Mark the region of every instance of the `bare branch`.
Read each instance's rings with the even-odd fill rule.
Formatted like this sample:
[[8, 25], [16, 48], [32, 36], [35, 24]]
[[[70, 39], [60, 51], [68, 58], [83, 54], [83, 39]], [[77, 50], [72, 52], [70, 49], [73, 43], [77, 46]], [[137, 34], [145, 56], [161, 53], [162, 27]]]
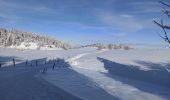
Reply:
[[168, 16], [169, 19], [170, 17], [170, 7], [169, 9], [163, 8], [163, 13]]
[[165, 36], [164, 40], [170, 44], [170, 41], [166, 31], [165, 28], [162, 28], [164, 32]]
[[164, 41], [165, 39], [166, 38], [159, 33], [157, 33], [159, 37], [161, 37]]
[[[159, 34], [160, 37], [164, 40], [170, 44], [170, 40], [166, 31], [167, 30], [169, 30], [170, 29], [170, 25], [164, 25], [162, 18], [160, 22], [158, 22], [154, 20], [154, 23], [160, 27], [161, 27], [164, 33], [164, 36], [163, 36]], [[169, 7], [170, 9], [170, 4], [168, 4], [162, 1], [158, 1], [165, 6], [166, 6], [166, 9], [165, 7], [163, 11], [164, 13], [165, 14], [169, 17], [167, 18], [170, 18], [170, 12]]]
[[156, 24], [160, 27], [166, 29], [170, 29], [170, 26], [166, 25], [163, 25], [163, 23], [159, 23], [156, 21], [153, 22]]
[[168, 7], [170, 7], [170, 4], [168, 4], [162, 1], [159, 1], [160, 3]]
[[164, 12], [170, 19], [170, 11], [166, 10]]

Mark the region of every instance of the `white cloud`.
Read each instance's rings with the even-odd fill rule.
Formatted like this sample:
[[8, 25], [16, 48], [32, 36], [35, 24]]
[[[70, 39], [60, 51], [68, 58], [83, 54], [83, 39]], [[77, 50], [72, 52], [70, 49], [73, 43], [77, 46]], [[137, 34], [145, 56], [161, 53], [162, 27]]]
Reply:
[[108, 25], [111, 27], [112, 27], [121, 31], [135, 32], [142, 29], [143, 27], [142, 23], [140, 23], [140, 21], [136, 19], [135, 18], [134, 16], [126, 14], [119, 15], [108, 12], [101, 12], [97, 14], [98, 19], [103, 23], [103, 24]]
[[18, 14], [14, 12], [19, 11], [21, 11], [21, 13], [30, 12], [37, 14], [42, 13], [50, 14], [53, 15], [59, 13], [59, 10], [60, 10], [61, 13], [61, 9], [58, 9], [56, 12], [55, 9], [53, 9], [49, 7], [45, 6], [45, 4], [39, 5], [34, 5], [26, 4], [15, 2], [8, 1], [2, 0], [0, 0], [0, 17], [4, 19], [9, 22], [13, 22], [26, 21], [26, 17], [25, 19], [24, 15]]

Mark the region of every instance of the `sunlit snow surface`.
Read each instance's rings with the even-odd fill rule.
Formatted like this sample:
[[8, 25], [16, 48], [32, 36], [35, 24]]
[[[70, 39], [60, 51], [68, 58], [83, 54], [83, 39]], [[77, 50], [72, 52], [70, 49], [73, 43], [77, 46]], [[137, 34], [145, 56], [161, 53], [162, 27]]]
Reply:
[[[18, 63], [22, 62], [26, 60], [33, 60], [43, 58], [51, 59], [60, 58], [64, 58], [70, 65], [69, 69], [63, 66], [57, 64], [55, 70], [49, 69], [46, 74], [40, 75], [39, 76], [58, 87], [59, 87], [68, 92], [72, 94], [85, 100], [117, 100], [121, 99], [126, 100], [166, 100], [170, 99], [170, 55], [170, 49], [143, 49], [121, 50], [98, 50], [95, 48], [88, 48], [65, 50], [52, 50], [48, 51], [28, 50], [20, 51], [13, 49], [6, 49], [0, 48], [0, 57], [16, 57]], [[7, 61], [2, 67], [12, 64], [11, 60]], [[3, 62], [3, 59], [0, 60]]]

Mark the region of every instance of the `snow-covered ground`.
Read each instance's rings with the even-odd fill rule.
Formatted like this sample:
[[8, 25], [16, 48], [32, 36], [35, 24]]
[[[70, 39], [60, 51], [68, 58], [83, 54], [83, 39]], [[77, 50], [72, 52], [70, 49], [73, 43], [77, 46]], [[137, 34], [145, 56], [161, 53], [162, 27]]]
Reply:
[[[51, 59], [61, 58], [65, 59], [65, 62], [61, 62], [57, 61], [55, 64], [55, 69], [52, 69], [53, 64], [49, 63], [45, 65], [41, 62], [38, 68], [41, 66], [44, 68], [44, 65], [48, 68], [46, 74], [39, 74], [39, 71], [32, 75], [31, 76], [35, 75], [40, 79], [48, 82], [48, 86], [50, 84], [55, 86], [70, 94], [71, 96], [75, 96], [84, 100], [145, 100], [169, 100], [170, 98], [170, 53], [170, 49], [143, 49], [121, 50], [98, 50], [95, 48], [86, 48], [66, 50], [49, 50], [51, 51], [45, 50], [46, 51], [28, 50], [20, 51], [13, 49], [6, 49], [0, 48], [0, 62], [2, 63], [2, 67], [8, 67], [6, 70], [10, 69], [8, 66], [12, 66], [13, 62], [12, 61], [14, 57], [16, 60], [16, 64], [20, 65], [21, 63], [20, 69], [18, 66], [18, 70], [9, 71], [14, 74], [17, 71], [25, 73], [25, 71], [20, 71], [22, 68], [22, 66], [25, 67], [25, 61], [33, 62], [35, 67], [35, 61], [38, 60], [45, 61], [41, 59], [46, 59], [47, 61]], [[7, 72], [3, 72], [1, 68], [0, 73], [1, 77], [6, 76]], [[23, 74], [22, 79], [24, 79], [24, 75], [28, 74]], [[42, 70], [42, 68], [38, 69]], [[0, 89], [0, 93], [2, 92]], [[17, 69], [17, 68], [12, 69]]]

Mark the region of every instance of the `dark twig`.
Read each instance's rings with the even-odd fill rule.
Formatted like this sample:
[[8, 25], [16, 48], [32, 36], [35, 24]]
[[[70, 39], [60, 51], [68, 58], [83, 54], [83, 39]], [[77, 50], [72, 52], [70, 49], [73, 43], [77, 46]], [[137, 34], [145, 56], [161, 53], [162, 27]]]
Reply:
[[164, 39], [164, 40], [170, 44], [170, 41], [168, 35], [166, 31], [166, 29], [170, 29], [170, 26], [164, 25], [163, 21], [162, 19], [160, 23], [159, 23], [156, 21], [153, 22], [158, 25], [160, 27], [161, 27], [164, 33], [164, 36], [159, 35], [161, 36], [160, 37]]
[[36, 68], [38, 65], [38, 61], [36, 59]]
[[27, 58], [25, 65], [26, 67], [28, 64], [28, 60]]
[[159, 1], [160, 3], [168, 7], [170, 7], [170, 4], [168, 4], [162, 1]]
[[13, 65], [15, 68], [15, 59], [13, 57]]
[[2, 66], [1, 61], [0, 63], [0, 69]]
[[162, 23], [159, 23], [156, 21], [153, 22], [158, 25], [160, 27], [166, 29], [170, 29], [170, 26], [161, 24]]
[[54, 69], [55, 68], [55, 64], [56, 62], [55, 60], [52, 68]]

